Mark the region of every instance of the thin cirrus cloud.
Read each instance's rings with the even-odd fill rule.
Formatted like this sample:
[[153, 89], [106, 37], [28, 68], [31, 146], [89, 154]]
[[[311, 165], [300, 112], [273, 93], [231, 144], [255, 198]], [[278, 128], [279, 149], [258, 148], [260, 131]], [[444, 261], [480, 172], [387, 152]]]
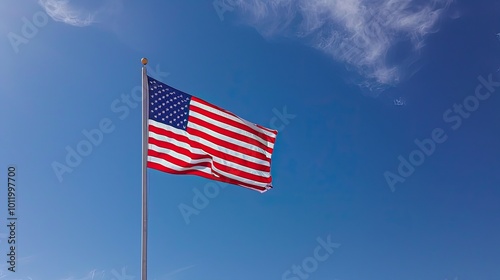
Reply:
[[[91, 10], [78, 7], [70, 2], [69, 0], [38, 0], [39, 4], [52, 19], [56, 21], [79, 27], [83, 27], [91, 25], [98, 22], [98, 17], [102, 19], [104, 18], [108, 19], [122, 10], [121, 0], [109, 0], [101, 1], [98, 8]], [[87, 3], [89, 6], [91, 3]]]
[[39, 4], [43, 7], [45, 11], [52, 19], [56, 21], [65, 23], [74, 26], [83, 27], [88, 26], [95, 23], [96, 12], [93, 13], [80, 11], [70, 5], [68, 0], [39, 0]]
[[237, 8], [242, 14], [244, 22], [254, 27], [265, 37], [282, 36], [299, 39], [308, 45], [320, 50], [360, 74], [361, 79], [357, 83], [374, 91], [398, 84], [403, 77], [411, 75], [409, 68], [418, 58], [418, 52], [425, 44], [425, 38], [430, 34], [438, 31], [437, 26], [440, 20], [446, 13], [453, 0], [436, 0], [426, 1], [404, 0], [234, 0], [233, 8]]
[[67, 278], [61, 279], [62, 280], [99, 280], [103, 279], [104, 275], [105, 275], [105, 271], [99, 271], [96, 269], [92, 270], [87, 274], [87, 275], [82, 278], [77, 278], [72, 276]]

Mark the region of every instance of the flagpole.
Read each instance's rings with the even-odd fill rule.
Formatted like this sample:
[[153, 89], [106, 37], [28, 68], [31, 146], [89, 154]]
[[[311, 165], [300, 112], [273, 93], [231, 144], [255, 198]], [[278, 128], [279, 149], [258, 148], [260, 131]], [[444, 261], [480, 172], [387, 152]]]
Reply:
[[141, 237], [142, 241], [141, 254], [142, 263], [141, 268], [141, 280], [147, 280], [147, 209], [147, 168], [148, 136], [148, 107], [149, 103], [148, 84], [146, 66], [148, 62], [147, 58], [142, 58], [141, 61], [143, 65], [142, 68], [142, 137], [142, 232]]

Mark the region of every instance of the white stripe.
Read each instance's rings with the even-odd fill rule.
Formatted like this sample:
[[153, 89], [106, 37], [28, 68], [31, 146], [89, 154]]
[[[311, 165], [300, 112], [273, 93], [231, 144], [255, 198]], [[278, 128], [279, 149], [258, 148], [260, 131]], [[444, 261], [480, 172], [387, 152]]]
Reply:
[[190, 105], [190, 106], [194, 106], [213, 113], [228, 119], [230, 119], [240, 123], [242, 123], [255, 130], [259, 132], [267, 135], [270, 137], [275, 138], [277, 134], [260, 128], [253, 123], [247, 121], [239, 117], [236, 117], [223, 111], [214, 108], [198, 102], [192, 99], [191, 98]]
[[148, 149], [154, 151], [159, 152], [159, 153], [171, 156], [184, 162], [190, 164], [197, 164], [205, 162], [210, 162], [210, 159], [194, 159], [184, 154], [176, 152], [176, 151], [163, 148], [153, 144], [148, 144]]
[[[158, 128], [169, 131], [178, 135], [184, 136], [188, 137], [191, 141], [195, 141], [203, 145], [211, 148], [215, 150], [220, 150], [220, 146], [216, 144], [198, 137], [191, 135], [185, 131], [180, 129], [177, 129], [171, 126], [160, 123], [153, 120], [149, 120], [149, 124]], [[230, 149], [226, 149], [222, 152], [229, 155], [234, 156], [240, 159], [265, 166], [270, 167], [270, 162], [236, 151]], [[182, 142], [166, 136], [149, 131], [149, 137], [162, 141], [167, 142], [176, 143], [174, 144], [190, 150], [194, 149], [186, 143]]]
[[196, 170], [200, 171], [207, 174], [211, 174], [212, 172], [210, 168], [208, 167], [202, 166], [182, 167], [174, 164], [163, 159], [151, 156], [148, 156], [148, 162], [153, 162], [173, 170], [179, 171]]
[[224, 171], [216, 169], [218, 168], [213, 167], [214, 171], [228, 178], [242, 182], [247, 184], [254, 185], [261, 187], [265, 187], [268, 186], [268, 183], [262, 182], [260, 182], [242, 177], [229, 173], [228, 173]]

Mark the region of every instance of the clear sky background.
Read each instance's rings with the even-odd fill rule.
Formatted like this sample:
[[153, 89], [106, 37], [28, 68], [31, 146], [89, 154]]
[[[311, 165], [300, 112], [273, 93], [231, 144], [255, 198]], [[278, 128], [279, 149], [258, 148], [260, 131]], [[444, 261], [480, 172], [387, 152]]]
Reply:
[[[0, 279], [46, 280], [73, 279], [140, 280], [141, 194], [141, 105], [133, 98], [141, 89], [141, 57], [149, 58], [148, 74], [172, 86], [224, 108], [248, 120], [279, 131], [272, 163], [273, 189], [263, 194], [239, 187], [216, 185], [205, 179], [192, 176], [176, 176], [149, 169], [149, 280], [245, 280], [249, 279], [388, 280], [500, 279], [500, 112], [500, 37], [500, 5], [497, 1], [309, 0], [123, 1], [4, 0], [0, 2], [0, 226]], [[16, 212], [16, 273], [8, 272], [7, 167], [13, 165], [17, 167]], [[99, 129], [102, 122], [108, 126], [102, 138], [85, 151], [85, 133]], [[80, 160], [66, 158], [79, 147], [86, 153]], [[324, 243], [334, 243], [335, 249], [320, 247]], [[422, 152], [415, 141], [426, 143]]]

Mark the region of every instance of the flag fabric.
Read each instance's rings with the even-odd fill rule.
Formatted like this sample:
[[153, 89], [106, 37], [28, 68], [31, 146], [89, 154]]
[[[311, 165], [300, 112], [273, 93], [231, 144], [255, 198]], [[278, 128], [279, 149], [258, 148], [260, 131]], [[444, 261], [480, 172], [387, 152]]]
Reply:
[[269, 129], [249, 122], [225, 110], [196, 97], [173, 88], [148, 76], [149, 102], [148, 133], [148, 148], [147, 167], [169, 173], [195, 175], [252, 189], [263, 193], [272, 187], [271, 166], [271, 158], [277, 134], [276, 130]]

